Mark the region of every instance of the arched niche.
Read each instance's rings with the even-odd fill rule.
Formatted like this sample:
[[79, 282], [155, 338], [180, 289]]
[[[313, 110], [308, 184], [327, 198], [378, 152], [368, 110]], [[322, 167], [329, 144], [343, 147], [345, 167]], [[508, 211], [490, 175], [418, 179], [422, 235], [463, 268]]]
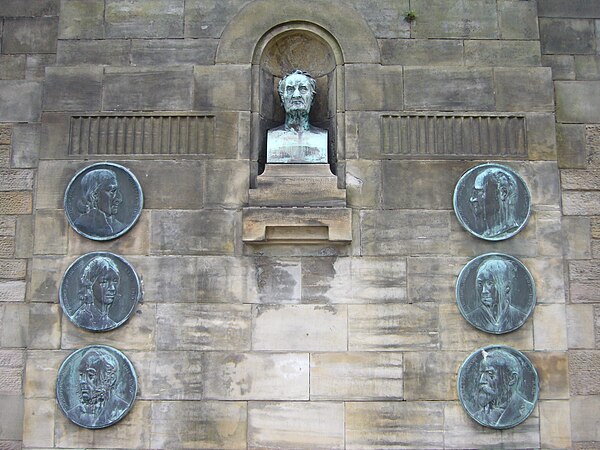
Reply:
[[309, 73], [317, 81], [317, 93], [310, 114], [311, 124], [329, 131], [328, 159], [333, 173], [337, 173], [337, 162], [343, 159], [343, 144], [336, 139], [344, 103], [343, 92], [344, 81], [343, 74], [343, 55], [337, 41], [325, 30], [315, 24], [300, 22], [291, 22], [276, 27], [264, 35], [257, 44], [253, 57], [253, 103], [252, 107], [253, 119], [253, 159], [257, 165], [256, 173], [260, 174], [263, 170], [266, 159], [266, 135], [268, 130], [284, 123], [285, 115], [277, 90], [279, 81], [294, 69], [300, 69]]

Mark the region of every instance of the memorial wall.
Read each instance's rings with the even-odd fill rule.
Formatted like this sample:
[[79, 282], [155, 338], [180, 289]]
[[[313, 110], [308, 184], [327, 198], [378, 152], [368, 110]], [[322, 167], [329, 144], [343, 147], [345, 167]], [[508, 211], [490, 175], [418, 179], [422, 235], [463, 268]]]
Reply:
[[600, 3], [581, 0], [0, 0], [0, 449], [283, 449], [600, 448], [600, 264]]

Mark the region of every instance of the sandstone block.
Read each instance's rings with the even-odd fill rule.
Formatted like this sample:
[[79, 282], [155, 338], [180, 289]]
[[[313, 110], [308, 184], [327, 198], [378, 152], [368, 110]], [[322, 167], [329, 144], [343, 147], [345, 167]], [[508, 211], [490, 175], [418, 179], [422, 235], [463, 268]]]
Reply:
[[403, 353], [385, 352], [380, 353], [372, 352], [352, 352], [348, 353], [316, 353], [311, 356], [310, 367], [310, 400], [361, 400], [365, 401], [403, 399]]
[[[346, 125], [346, 156], [347, 160], [359, 158], [359, 154], [362, 159], [381, 159], [381, 118], [381, 114], [377, 112], [357, 112], [349, 111], [345, 113]], [[351, 185], [347, 187], [351, 190]]]
[[62, 0], [61, 5], [59, 28], [59, 38], [64, 39], [100, 39], [104, 38], [104, 0]]
[[600, 374], [598, 369], [600, 368], [600, 351], [571, 351], [569, 354], [569, 382], [571, 395], [596, 395], [600, 394]]
[[567, 350], [566, 314], [564, 305], [558, 304], [541, 304], [536, 306], [533, 313], [534, 335], [535, 350]]
[[570, 399], [571, 419], [571, 434], [573, 442], [600, 441], [600, 429], [597, 425], [597, 419], [600, 414], [600, 396], [595, 395], [591, 396], [575, 396]]
[[598, 203], [600, 200], [600, 191], [563, 191], [563, 212], [567, 215], [600, 215], [600, 206]]
[[538, 11], [540, 17], [554, 17], [587, 18], [596, 18], [600, 16], [600, 5], [592, 1], [586, 0], [572, 0], [569, 4], [565, 4], [560, 0], [540, 0], [538, 3]]
[[542, 51], [543, 54], [594, 54], [594, 21], [590, 19], [540, 18], [539, 22]]
[[568, 304], [566, 308], [567, 332], [568, 344], [569, 349], [591, 349], [595, 348], [594, 317], [594, 305], [580, 304]]
[[251, 402], [248, 406], [248, 449], [271, 448], [315, 449], [331, 450], [344, 448], [344, 403], [330, 402], [288, 402], [280, 403], [258, 402]]
[[55, 446], [70, 448], [87, 448], [91, 447], [106, 448], [121, 448], [140, 449], [153, 448], [150, 443], [151, 429], [148, 425], [151, 421], [151, 403], [144, 401], [136, 401], [131, 410], [119, 423], [111, 427], [109, 432], [103, 432], [82, 428], [74, 424], [61, 412], [55, 413]]
[[34, 244], [34, 254], [65, 254], [67, 247], [67, 222], [63, 210], [37, 210], [35, 218], [35, 228], [38, 230], [43, 230], [46, 232], [36, 234]]
[[47, 111], [71, 111], [86, 110], [97, 111], [102, 109], [102, 86], [103, 68], [90, 66], [76, 66], [72, 67], [47, 67], [46, 72], [45, 85], [43, 101], [43, 108]]
[[191, 67], [182, 66], [162, 69], [158, 68], [126, 67], [122, 68], [114, 67], [105, 68], [102, 104], [102, 109], [110, 111], [129, 110], [135, 110], [150, 111], [154, 110], [173, 111], [199, 109], [192, 106], [192, 72]]
[[247, 409], [246, 402], [211, 402], [183, 401], [181, 402], [156, 402], [152, 403], [151, 431], [151, 440], [149, 448], [215, 448], [237, 450], [246, 449], [247, 421]]
[[244, 351], [250, 349], [251, 316], [250, 311], [250, 305], [188, 304], [158, 304], [157, 309], [157, 320], [156, 341], [158, 350], [166, 350], [176, 348], [182, 350], [219, 350]]
[[205, 382], [204, 399], [227, 400], [309, 400], [309, 355], [304, 353], [283, 354], [271, 353], [228, 353], [206, 352], [204, 359], [204, 370], [203, 375]]
[[0, 167], [10, 167], [10, 146], [8, 145], [0, 145]]
[[600, 82], [596, 81], [557, 81], [555, 85], [556, 105], [557, 121], [567, 123], [595, 123], [600, 112], [600, 107], [598, 102], [600, 99]]
[[249, 274], [252, 278], [252, 288], [255, 292], [257, 302], [268, 304], [295, 303], [300, 303], [302, 298], [302, 265], [300, 260], [259, 257], [253, 259], [253, 269]]
[[516, 2], [509, 0], [498, 2], [498, 15], [500, 30], [500, 37], [503, 39], [530, 39], [535, 40], [539, 39], [538, 20], [538, 12], [535, 4], [528, 2]]
[[40, 145], [40, 138], [41, 126], [38, 124], [15, 124], [13, 127], [13, 134], [11, 158], [11, 166], [15, 168], [36, 168], [38, 164]]
[[363, 255], [414, 255], [449, 254], [448, 241], [450, 234], [450, 214], [446, 211], [427, 211], [405, 210], [401, 211], [387, 210], [362, 210], [360, 214], [361, 251]]
[[496, 109], [500, 111], [554, 111], [554, 102], [552, 86], [552, 71], [548, 68], [535, 67], [537, 68], [495, 68], [494, 73], [496, 96]]
[[177, 65], [186, 64], [209, 65], [214, 64], [215, 55], [218, 42], [216, 39], [199, 39], [187, 40], [175, 39], [137, 40], [131, 41], [131, 63], [137, 65], [145, 66], [164, 65]]
[[[465, 64], [471, 66], [500, 66], [504, 67], [517, 66], [541, 66], [541, 61], [539, 41], [505, 40], [494, 41], [478, 40], [464, 40]], [[520, 23], [520, 21], [515, 20], [515, 22]]]
[[33, 189], [34, 172], [32, 170], [24, 169], [0, 169], [0, 191], [24, 191]]
[[346, 306], [318, 305], [254, 305], [252, 311], [252, 350], [284, 351], [343, 351], [347, 349], [347, 326], [348, 314]]
[[163, 0], [153, 1], [152, 6], [120, 0], [107, 0], [105, 8], [105, 32], [107, 38], [148, 38], [183, 37], [183, 23], [184, 1], [180, 0], [175, 1]]
[[31, 266], [31, 279], [29, 283], [28, 298], [33, 302], [41, 302], [54, 303], [58, 302], [58, 295], [60, 282], [67, 268], [75, 259], [76, 257], [66, 258], [51, 256], [49, 257], [36, 257], [32, 259]]
[[11, 236], [0, 236], [0, 257], [10, 258], [14, 257], [15, 241], [15, 237]]
[[23, 414], [23, 405], [24, 401], [22, 395], [8, 394], [0, 394], [0, 403], [4, 406], [0, 410], [0, 440], [21, 440], [23, 428], [22, 422]]
[[25, 359], [24, 351], [15, 349], [0, 349], [0, 367], [5, 368], [15, 368], [24, 369]]
[[444, 400], [454, 400], [458, 398], [456, 387], [458, 369], [469, 353], [462, 352], [435, 351], [431, 352], [406, 352], [404, 365], [405, 373], [405, 388], [404, 397], [406, 401], [421, 400], [435, 401]]
[[387, 65], [422, 66], [439, 66], [456, 65], [462, 63], [464, 50], [462, 41], [458, 40], [432, 39], [380, 39], [379, 42], [381, 53], [382, 64]]
[[546, 401], [542, 400], [539, 405], [540, 415], [540, 425], [541, 447], [551, 449], [559, 449], [571, 447], [571, 417], [569, 403], [566, 401]]
[[458, 68], [409, 68], [404, 69], [404, 76], [405, 108], [411, 110], [450, 110], [467, 111], [471, 110], [486, 111], [493, 111], [495, 107], [492, 69]]
[[31, 258], [33, 253], [33, 216], [25, 215], [17, 216], [17, 234], [15, 244], [15, 252], [14, 254], [15, 258]]
[[42, 89], [41, 83], [37, 82], [18, 80], [20, 81], [0, 81], [0, 121], [5, 122], [35, 122], [39, 121], [41, 111]]
[[456, 301], [455, 294], [455, 285], [458, 275], [468, 260], [467, 258], [459, 258], [415, 257], [408, 257], [408, 276], [410, 280], [408, 287], [408, 298], [410, 303], [434, 302], [441, 303], [453, 303]]
[[406, 278], [406, 263], [403, 258], [341, 257], [327, 257], [309, 258], [302, 258], [302, 301], [306, 303], [324, 302], [329, 303], [388, 303], [405, 302], [407, 285]]
[[203, 66], [194, 66], [194, 90], [193, 109], [211, 111], [217, 110], [250, 111], [250, 89], [251, 73], [249, 65], [229, 65]]
[[421, 38], [498, 38], [497, 15], [496, 2], [488, 0], [467, 1], [463, 0], [448, 2], [444, 0], [416, 0], [411, 3], [411, 8], [418, 12], [418, 18], [412, 28], [412, 37]]
[[225, 4], [214, 1], [196, 0], [186, 0], [184, 12], [184, 21], [185, 25], [184, 34], [186, 38], [219, 38], [225, 27], [241, 8], [247, 4], [250, 0], [234, 0], [230, 1]]
[[569, 265], [570, 299], [572, 303], [594, 303], [598, 301], [597, 298], [598, 289], [600, 288], [599, 275], [600, 270], [595, 262], [591, 261], [570, 261]]
[[565, 267], [562, 259], [556, 258], [525, 258], [521, 260], [531, 273], [534, 279], [536, 290], [537, 303], [565, 303], [565, 288], [564, 277]]
[[56, 377], [60, 366], [64, 360], [71, 352], [69, 351], [43, 350], [29, 350], [27, 354], [27, 358], [25, 374], [25, 387], [24, 392], [26, 398], [33, 398], [38, 399], [42, 398], [51, 399], [55, 402]]
[[207, 207], [230, 208], [242, 207], [248, 203], [249, 171], [249, 164], [245, 161], [212, 160], [206, 162], [206, 178], [205, 182], [206, 190], [206, 201]]
[[130, 56], [131, 42], [128, 40], [110, 39], [112, 40], [59, 40], [57, 48], [57, 64], [67, 66], [73, 66], [86, 64], [103, 65], [129, 65]]
[[229, 210], [208, 210], [196, 211], [174, 210], [155, 210], [151, 212], [152, 232], [150, 245], [152, 254], [186, 254], [190, 255], [208, 253], [232, 254], [238, 234], [237, 229], [237, 212]]
[[[45, 209], [62, 209], [64, 206], [64, 196], [67, 185], [76, 173], [88, 164], [75, 161], [56, 161], [42, 160], [39, 164], [37, 180], [37, 186], [36, 207], [38, 210]], [[127, 161], [124, 165], [128, 165]]]
[[574, 58], [575, 63], [575, 67], [576, 79], [578, 80], [595, 81], [600, 80], [600, 58], [595, 55], [576, 55]]
[[378, 161], [348, 160], [346, 163], [346, 189], [348, 206], [355, 208], [378, 208], [380, 205], [381, 186], [380, 182], [376, 181], [381, 179], [381, 163]]
[[546, 160], [555, 161], [557, 157], [557, 142], [555, 128], [556, 127], [554, 114], [550, 113], [539, 113], [534, 112], [526, 114], [528, 155], [530, 160]]
[[0, 395], [4, 394], [15, 395], [22, 394], [22, 368], [8, 368], [0, 367]]
[[353, 64], [346, 66], [345, 72], [346, 78], [346, 110], [403, 110], [403, 85], [402, 66], [388, 66]]
[[576, 80], [575, 69], [574, 55], [542, 55], [541, 62], [542, 60], [542, 66], [552, 68], [553, 80]]
[[56, 47], [58, 28], [58, 17], [36, 17], [34, 18], [5, 18], [4, 23], [2, 49], [2, 53], [56, 53]]
[[0, 80], [10, 80], [25, 79], [26, 55], [0, 55]]
[[504, 335], [494, 335], [482, 332], [473, 327], [463, 318], [455, 304], [443, 304], [439, 306], [439, 329], [441, 349], [447, 351], [464, 351], [464, 349], [474, 349], [482, 347], [482, 343], [489, 345], [495, 344], [508, 345], [521, 350], [533, 349], [533, 321], [530, 317], [522, 327], [515, 331]]
[[24, 404], [23, 429], [23, 445], [29, 447], [44, 447], [51, 448], [54, 444], [54, 429], [56, 406], [56, 401], [53, 399], [25, 399]]
[[532, 362], [538, 373], [540, 384], [540, 398], [546, 400], [560, 400], [569, 398], [569, 370], [568, 366], [570, 358], [566, 352], [541, 352], [535, 351], [533, 352], [527, 352], [526, 355]]
[[588, 151], [586, 147], [585, 134], [585, 128], [583, 125], [565, 124], [557, 124], [556, 130], [557, 134], [557, 154], [559, 167], [564, 168], [587, 168]]
[[440, 402], [349, 402], [345, 404], [346, 410], [346, 449], [383, 448], [410, 448], [419, 449], [444, 447], [444, 404]]
[[24, 281], [0, 281], [0, 301], [5, 302], [24, 302], [25, 298], [26, 284]]
[[70, 133], [70, 116], [66, 114], [49, 112], [42, 115], [42, 123], [41, 142], [44, 142], [44, 157], [50, 159], [58, 159], [66, 157], [68, 153]]
[[369, 2], [362, 0], [351, 0], [350, 5], [360, 13], [366, 20], [369, 26], [377, 38], [406, 38], [410, 37], [410, 24], [404, 18], [404, 13], [410, 9], [408, 0], [383, 0], [378, 3], [377, 8], [373, 8]]
[[16, 227], [16, 217], [12, 216], [0, 216], [0, 236], [11, 237], [15, 237]]
[[13, 126], [9, 124], [2, 124], [4, 125], [0, 125], [0, 145], [10, 145], [12, 140], [12, 134]]
[[29, 17], [52, 16], [58, 15], [60, 7], [60, 2], [57, 0], [38, 0], [35, 2], [23, 2], [20, 0], [6, 0], [0, 7], [0, 15], [4, 17]]
[[29, 309], [27, 304], [20, 302], [18, 303], [4, 303], [0, 304], [0, 347], [13, 348], [23, 348], [27, 346], [28, 334], [28, 323]]
[[420, 351], [433, 350], [439, 348], [438, 324], [438, 306], [434, 304], [411, 304], [407, 305], [392, 304], [371, 305], [348, 305], [348, 346], [350, 351]]
[[536, 238], [538, 246], [538, 252], [539, 256], [561, 257], [563, 253], [563, 236], [561, 218], [562, 220], [562, 214], [558, 211], [538, 211], [534, 213], [536, 216]]
[[32, 210], [32, 195], [31, 191], [6, 191], [4, 192], [0, 192], [0, 214], [31, 214]]
[[32, 81], [38, 81], [42, 82], [44, 80], [45, 72], [46, 67], [56, 65], [56, 53], [50, 54], [35, 54], [27, 55], [26, 74], [25, 78]]
[[60, 306], [56, 304], [36, 303], [30, 304], [29, 323], [29, 338], [28, 349], [59, 349], [61, 342], [61, 317]]
[[561, 171], [561, 186], [563, 190], [583, 190], [587, 191], [592, 190], [600, 190], [600, 169], [589, 169], [585, 170], [577, 169], [566, 169]]

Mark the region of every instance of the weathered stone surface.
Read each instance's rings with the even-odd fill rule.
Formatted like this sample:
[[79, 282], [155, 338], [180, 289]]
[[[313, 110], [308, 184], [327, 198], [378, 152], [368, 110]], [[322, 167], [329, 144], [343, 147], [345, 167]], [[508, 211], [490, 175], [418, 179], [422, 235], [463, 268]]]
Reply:
[[33, 254], [33, 229], [34, 225], [33, 216], [27, 215], [17, 216], [17, 224], [16, 228], [17, 232], [14, 255], [15, 258], [31, 258]]
[[4, 125], [0, 125], [0, 145], [10, 145], [12, 140], [12, 135], [13, 125], [7, 124], [2, 124]]
[[347, 110], [403, 110], [403, 85], [402, 66], [389, 66], [353, 64], [346, 66], [345, 73], [346, 77], [345, 96]]
[[67, 249], [67, 225], [63, 210], [37, 210], [35, 218], [35, 228], [38, 230], [45, 230], [45, 233], [37, 233], [35, 237], [34, 246], [34, 253], [39, 255], [46, 254], [65, 254]]
[[24, 281], [0, 281], [0, 301], [5, 302], [23, 302], [25, 299], [25, 295], [26, 285]]
[[538, 41], [520, 41], [503, 40], [499, 41], [475, 40], [464, 40], [465, 64], [472, 66], [480, 65], [483, 66], [501, 66], [505, 67], [516, 66], [539, 66], [541, 62], [540, 49]]
[[598, 167], [600, 162], [600, 126], [596, 125], [586, 125], [585, 128], [585, 142], [589, 155], [589, 164], [594, 167]]
[[[205, 382], [204, 399], [221, 400], [309, 400], [309, 355], [304, 353], [285, 354], [269, 353], [231, 353], [207, 352], [204, 357], [204, 370], [203, 377]], [[311, 376], [314, 369], [310, 368]]]
[[0, 167], [10, 167], [10, 146], [6, 145], [0, 145]]
[[406, 38], [410, 37], [410, 25], [404, 18], [404, 13], [410, 9], [408, 0], [384, 0], [379, 2], [376, 8], [369, 2], [362, 0], [353, 0], [348, 3], [364, 17], [377, 38]]
[[345, 404], [346, 412], [346, 449], [382, 448], [391, 449], [407, 449], [442, 448], [444, 439], [443, 433], [444, 413], [444, 404], [440, 402], [349, 402]]
[[575, 71], [577, 80], [595, 81], [600, 80], [600, 57], [593, 55], [577, 55], [574, 57], [575, 65]]
[[407, 67], [404, 71], [404, 100], [405, 108], [411, 110], [462, 110], [493, 111], [495, 107], [492, 69], [470, 68], [415, 68]]
[[146, 401], [136, 401], [131, 410], [118, 424], [109, 428], [109, 432], [99, 432], [95, 430], [82, 428], [74, 424], [63, 414], [57, 411], [55, 415], [55, 446], [65, 448], [87, 448], [91, 447], [106, 448], [129, 448], [134, 449], [157, 448], [150, 443], [151, 427], [147, 425], [152, 421], [151, 409], [153, 405]]
[[572, 303], [592, 303], [597, 302], [597, 294], [600, 287], [600, 269], [595, 261], [571, 261], [569, 264], [570, 298]]
[[54, 429], [56, 405], [56, 400], [52, 399], [42, 399], [37, 398], [33, 399], [25, 399], [24, 404], [23, 429], [23, 445], [29, 447], [42, 447], [51, 448], [54, 444]]
[[593, 123], [597, 122], [600, 111], [599, 103], [600, 99], [600, 82], [594, 81], [556, 81], [555, 85], [557, 121], [568, 123]]
[[38, 81], [42, 82], [45, 76], [45, 71], [46, 67], [56, 65], [56, 56], [53, 52], [52, 54], [27, 54], [26, 72], [25, 79], [33, 81]]
[[61, 317], [60, 306], [56, 304], [38, 303], [34, 303], [30, 305], [29, 322], [29, 336], [28, 349], [59, 349], [61, 342]]
[[568, 401], [548, 401], [542, 400], [539, 405], [540, 417], [540, 428], [541, 444], [542, 448], [555, 449], [569, 448], [571, 445], [571, 430], [570, 409]]
[[186, 254], [190, 255], [208, 253], [232, 254], [238, 234], [237, 227], [237, 215], [235, 211], [227, 210], [209, 210], [195, 211], [173, 210], [155, 210], [151, 212], [152, 232], [150, 247], [153, 254]]
[[247, 407], [245, 402], [214, 402], [183, 401], [179, 402], [152, 402], [151, 427], [151, 438], [149, 448], [206, 448], [239, 450], [246, 449], [247, 419]]
[[575, 80], [575, 64], [573, 55], [542, 55], [541, 61], [543, 66], [552, 68], [553, 80]]
[[538, 374], [540, 385], [540, 399], [551, 400], [569, 399], [569, 370], [568, 366], [570, 357], [565, 352], [545, 351], [541, 352], [535, 351], [533, 352], [526, 352], [526, 356], [530, 359]]
[[10, 368], [0, 367], [0, 395], [5, 394], [15, 395], [22, 394], [22, 368]]
[[535, 213], [536, 215], [536, 239], [538, 243], [538, 256], [544, 256], [559, 257], [563, 255], [563, 237], [561, 220], [562, 218], [560, 211], [539, 211]]
[[311, 450], [324, 449], [331, 450], [344, 448], [344, 404], [335, 402], [288, 402], [280, 403], [258, 402], [249, 402], [248, 407], [248, 449], [278, 448], [311, 449]]
[[345, 131], [346, 135], [346, 156], [347, 160], [359, 158], [359, 154], [362, 159], [381, 159], [381, 130], [380, 132], [381, 113], [377, 112], [357, 112], [349, 111], [344, 114], [346, 125]]
[[571, 417], [571, 430], [573, 442], [584, 441], [600, 441], [600, 429], [597, 425], [597, 420], [600, 415], [600, 396], [596, 395], [592, 396], [578, 396], [572, 397], [570, 401]]
[[[59, 40], [57, 48], [57, 63], [61, 65], [70, 66], [86, 64], [104, 65], [129, 65], [131, 48], [131, 41], [127, 40], [112, 39], [108, 40], [95, 40], [87, 39], [85, 40]], [[88, 17], [80, 17], [82, 21]], [[61, 21], [63, 16], [61, 15]]]
[[11, 159], [11, 166], [15, 168], [35, 168], [38, 164], [40, 145], [40, 138], [41, 126], [38, 124], [15, 124], [13, 127], [13, 133]]
[[44, 350], [29, 350], [27, 354], [27, 360], [25, 374], [25, 388], [24, 390], [25, 398], [33, 398], [37, 399], [44, 398], [55, 400], [55, 391], [56, 387], [55, 382], [59, 367], [67, 356], [71, 353], [70, 351]]
[[318, 353], [311, 355], [310, 368], [310, 400], [361, 400], [365, 401], [403, 399], [403, 357], [402, 353], [387, 352], [383, 353], [367, 352], [349, 352], [345, 353]]
[[555, 128], [555, 116], [551, 113], [537, 113], [533, 112], [526, 115], [527, 131], [527, 150], [530, 160], [546, 160], [555, 161], [557, 158], [557, 142]]
[[567, 5], [561, 0], [538, 0], [538, 13], [540, 17], [580, 18], [595, 18], [600, 17], [600, 5], [594, 1], [586, 0], [571, 0]]
[[285, 259], [261, 257], [257, 257], [252, 260], [254, 266], [252, 271], [248, 274], [252, 276], [252, 285], [256, 294], [256, 301], [267, 304], [300, 303], [302, 299], [302, 265], [299, 259]]
[[100, 39], [104, 38], [104, 20], [105, 4], [104, 0], [61, 0], [61, 6], [59, 28], [59, 38], [64, 39]]
[[542, 53], [547, 54], [594, 54], [594, 21], [583, 19], [568, 19], [540, 18], [539, 22]]
[[440, 349], [447, 351], [463, 351], [466, 349], [474, 349], [482, 346], [482, 341], [487, 345], [497, 344], [504, 345], [508, 345], [521, 350], [526, 350], [533, 349], [534, 344], [533, 325], [533, 319], [527, 320], [523, 326], [517, 330], [508, 334], [500, 335], [494, 335], [480, 331], [470, 325], [463, 317], [455, 304], [443, 304], [439, 306], [439, 331]]
[[15, 257], [14, 256], [15, 240], [14, 236], [0, 236], [0, 257], [9, 258]]
[[26, 55], [0, 55], [0, 80], [12, 80], [25, 79]]
[[24, 401], [22, 396], [18, 394], [0, 394], [0, 402], [3, 406], [0, 410], [0, 440], [22, 440], [22, 428], [23, 406]]
[[16, 230], [16, 216], [0, 216], [0, 236], [10, 236], [14, 237]]
[[22, 169], [0, 169], [0, 191], [24, 191], [33, 189], [34, 172], [32, 170]]
[[569, 215], [587, 216], [592, 215], [600, 215], [600, 191], [563, 191], [562, 199], [563, 201], [563, 210], [564, 214]]
[[41, 83], [29, 81], [0, 81], [0, 121], [5, 122], [34, 122], [39, 121], [41, 109], [42, 91]]
[[105, 68], [102, 109], [107, 111], [132, 110], [150, 111], [154, 110], [171, 111], [198, 109], [203, 108], [193, 108], [192, 104], [193, 80], [191, 67], [181, 66], [176, 66], [162, 69], [158, 68], [127, 67], [123, 68], [113, 67]]
[[183, 24], [184, 0], [154, 0], [150, 5], [124, 0], [106, 0], [104, 19], [106, 38], [148, 38], [183, 37]]
[[561, 304], [538, 304], [534, 310], [533, 314], [534, 336], [534, 346], [535, 350], [567, 350], [567, 334], [566, 327], [567, 323], [566, 318], [565, 306]]
[[0, 367], [5, 368], [19, 368], [23, 370], [25, 362], [25, 355], [23, 350], [9, 349], [0, 349]]
[[379, 305], [348, 305], [348, 348], [352, 351], [420, 351], [439, 349], [438, 322], [438, 306], [434, 304], [402, 305], [393, 304], [383, 304]]
[[36, 18], [8, 18], [4, 19], [2, 50], [3, 53], [56, 53], [56, 47], [58, 28], [58, 17], [38, 17]]
[[450, 213], [446, 211], [420, 211], [364, 210], [360, 213], [361, 249], [362, 255], [408, 255], [449, 254], [448, 238], [450, 237]]
[[348, 312], [346, 306], [318, 305], [254, 305], [252, 311], [252, 350], [284, 351], [343, 351], [347, 349]]
[[250, 305], [188, 304], [158, 304], [157, 309], [156, 340], [158, 350], [166, 350], [176, 348], [182, 350], [210, 350], [241, 351], [250, 350], [251, 315]]
[[225, 27], [240, 9], [251, 1], [249, 0], [236, 0], [228, 1], [226, 4], [215, 0], [208, 1], [204, 0], [186, 0], [184, 12], [184, 34], [186, 38], [206, 38], [204, 37], [216, 38], [220, 37]]
[[453, 303], [456, 301], [455, 294], [455, 283], [458, 275], [464, 266], [469, 260], [468, 258], [451, 258], [447, 257], [443, 258], [433, 257], [408, 257], [408, 276], [410, 279], [408, 286], [408, 299], [410, 303], [432, 302], [443, 303]]
[[341, 257], [302, 258], [302, 301], [308, 303], [317, 303], [321, 302], [334, 303], [393, 303], [406, 301], [406, 264], [404, 259], [391, 259], [364, 257], [345, 258]]
[[44, 158], [53, 159], [66, 157], [68, 153], [70, 133], [70, 115], [59, 113], [44, 113], [42, 116], [42, 128], [40, 141], [44, 143]]
[[348, 206], [355, 208], [378, 208], [380, 205], [381, 187], [381, 183], [376, 180], [381, 180], [381, 165], [380, 161], [349, 160], [346, 163], [346, 194]]
[[249, 111], [251, 97], [250, 93], [251, 77], [250, 65], [228, 65], [204, 66], [194, 66], [194, 88], [193, 109], [213, 111], [216, 110]]
[[1, 192], [0, 190], [0, 214], [31, 214], [32, 210], [32, 193], [29, 191], [17, 191]]
[[562, 220], [565, 257], [569, 259], [588, 259], [591, 255], [591, 239], [594, 235], [596, 228], [593, 221], [591, 225], [589, 217], [569, 216], [564, 216]]
[[0, 16], [7, 17], [28, 17], [51, 16], [58, 15], [60, 8], [60, 0], [37, 0], [33, 2], [24, 2], [21, 0], [5, 0], [0, 7]]
[[427, 210], [444, 209], [452, 209], [452, 193], [457, 182], [470, 165], [464, 162], [444, 161], [386, 161], [382, 165], [383, 207], [387, 209], [423, 209]]
[[554, 102], [552, 86], [552, 71], [548, 68], [495, 68], [494, 75], [496, 93], [496, 109], [500, 111], [554, 111]]
[[561, 170], [561, 186], [563, 190], [582, 190], [586, 191], [593, 190], [600, 190], [600, 169], [595, 169], [579, 170], [575, 169], [573, 170]]
[[245, 161], [213, 160], [206, 162], [206, 200], [207, 207], [228, 208], [234, 208], [243, 206], [248, 203], [249, 169], [249, 164]]
[[569, 351], [569, 377], [570, 391], [572, 395], [596, 395], [600, 394], [600, 351]]
[[453, 449], [476, 448], [492, 448], [496, 447], [515, 448], [540, 448], [540, 435], [539, 431], [540, 421], [537, 407], [534, 409], [530, 417], [518, 426], [507, 430], [493, 430], [489, 428], [483, 427], [469, 417], [460, 403], [456, 401], [446, 403], [444, 407], [444, 448]]
[[556, 258], [525, 258], [521, 260], [531, 273], [534, 280], [536, 291], [536, 301], [538, 304], [543, 303], [565, 303], [565, 289], [564, 276], [565, 268], [562, 259]]
[[58, 301], [58, 295], [60, 282], [67, 268], [76, 258], [74, 257], [66, 258], [51, 256], [35, 257], [31, 263], [31, 278], [29, 283], [28, 298], [33, 302], [41, 302], [54, 303]]
[[566, 306], [567, 331], [568, 345], [569, 349], [593, 349], [595, 346], [594, 319], [594, 305], [580, 304], [570, 304]]
[[381, 53], [382, 64], [387, 65], [422, 66], [437, 66], [458, 65], [462, 63], [464, 50], [462, 41], [458, 40], [432, 39], [381, 39], [379, 42]]
[[442, 0], [413, 0], [410, 7], [417, 12], [417, 18], [412, 27], [412, 37], [421, 38], [494, 38], [498, 37], [496, 1], [480, 0], [470, 1], [460, 0], [449, 2]]
[[515, 2], [511, 0], [502, 0], [498, 2], [498, 17], [500, 29], [500, 37], [503, 39], [528, 39], [537, 40], [539, 37], [538, 22], [538, 13], [535, 2]]
[[62, 315], [62, 322], [61, 345], [61, 349], [76, 349], [85, 345], [102, 344], [112, 346], [118, 348], [126, 342], [127, 349], [136, 350], [152, 350], [156, 348], [157, 329], [156, 320], [156, 305], [152, 304], [141, 304], [140, 302], [135, 312], [125, 325], [109, 332], [104, 332], [100, 334], [95, 333], [91, 333], [75, 325], [64, 315]]
[[584, 125], [564, 124], [557, 124], [556, 128], [557, 146], [557, 158], [560, 168], [584, 168], [587, 166], [588, 152], [585, 139], [586, 134]]
[[422, 400], [435, 401], [456, 399], [458, 395], [456, 391], [457, 369], [468, 355], [464, 352], [435, 351], [431, 352], [405, 352], [404, 366], [405, 386], [404, 397], [406, 401]]
[[147, 66], [162, 65], [176, 65], [185, 64], [208, 65], [214, 64], [214, 61], [218, 40], [212, 39], [176, 40], [177, 39], [141, 40], [136, 40], [131, 41], [131, 63], [135, 65]]

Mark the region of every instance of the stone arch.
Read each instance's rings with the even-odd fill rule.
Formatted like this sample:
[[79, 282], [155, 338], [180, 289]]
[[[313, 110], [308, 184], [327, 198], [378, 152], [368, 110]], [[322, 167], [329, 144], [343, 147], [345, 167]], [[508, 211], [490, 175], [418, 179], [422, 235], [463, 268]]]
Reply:
[[348, 7], [343, 7], [337, 2], [330, 0], [298, 0], [283, 3], [279, 0], [256, 0], [243, 8], [226, 27], [221, 37], [216, 56], [216, 63], [244, 64], [252, 62], [255, 52], [255, 47], [262, 37], [271, 30], [283, 24], [295, 21], [315, 24], [330, 33], [338, 43], [346, 63], [380, 63], [379, 47], [376, 39], [364, 18], [354, 10]]

